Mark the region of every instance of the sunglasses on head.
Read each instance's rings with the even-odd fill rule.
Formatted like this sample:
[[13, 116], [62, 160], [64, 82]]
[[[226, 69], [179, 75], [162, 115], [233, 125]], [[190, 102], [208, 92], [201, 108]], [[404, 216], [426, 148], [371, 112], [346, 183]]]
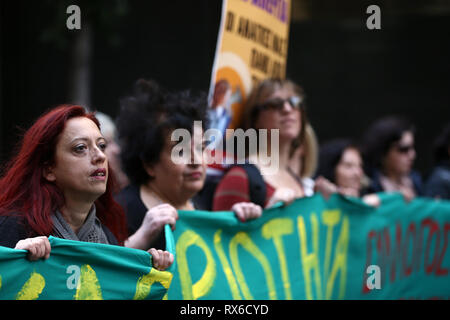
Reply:
[[414, 150], [414, 145], [397, 145], [396, 148], [397, 151], [401, 153], [405, 154], [412, 150]]
[[293, 109], [298, 110], [302, 107], [302, 100], [303, 99], [298, 96], [292, 96], [286, 99], [278, 98], [274, 98], [266, 101], [257, 107], [257, 109], [262, 110], [275, 110], [280, 111], [283, 109], [286, 102], [290, 105]]

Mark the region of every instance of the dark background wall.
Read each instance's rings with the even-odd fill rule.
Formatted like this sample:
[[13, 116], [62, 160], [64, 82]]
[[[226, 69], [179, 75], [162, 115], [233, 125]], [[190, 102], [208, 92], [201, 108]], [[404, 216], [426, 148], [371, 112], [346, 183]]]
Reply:
[[[431, 141], [450, 118], [450, 1], [373, 1], [347, 0], [344, 4], [330, 0], [293, 0], [292, 22], [290, 28], [288, 65], [287, 76], [304, 87], [307, 93], [309, 117], [321, 141], [340, 136], [359, 137], [371, 122], [381, 116], [393, 113], [407, 115], [417, 126], [417, 168], [427, 175], [432, 164]], [[152, 78], [173, 89], [208, 90], [218, 31], [221, 9], [221, 0], [169, 1], [96, 1], [79, 2], [82, 12], [82, 24], [87, 14], [94, 23], [91, 68], [91, 107], [116, 116], [119, 98], [129, 92], [134, 81], [140, 77]], [[44, 110], [69, 101], [69, 79], [74, 32], [65, 28], [66, 13], [61, 1], [19, 1], [0, 2], [0, 163], [5, 161], [11, 154], [21, 128], [27, 128]], [[366, 28], [366, 7], [371, 4], [379, 4], [382, 14], [382, 29], [371, 31]], [[118, 14], [111, 13], [117, 4], [125, 8]]]

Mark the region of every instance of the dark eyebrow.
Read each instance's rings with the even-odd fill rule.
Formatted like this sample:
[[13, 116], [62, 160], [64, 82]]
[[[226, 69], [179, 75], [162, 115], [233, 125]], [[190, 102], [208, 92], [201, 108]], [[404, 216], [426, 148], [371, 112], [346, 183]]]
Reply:
[[[73, 139], [72, 139], [71, 143], [72, 141], [72, 143], [78, 140], [81, 140], [87, 142], [89, 141], [89, 139], [85, 137], [77, 137]], [[101, 136], [97, 138], [96, 141], [97, 142], [101, 139], [105, 140], [106, 142], [106, 138], [105, 138], [102, 136]]]

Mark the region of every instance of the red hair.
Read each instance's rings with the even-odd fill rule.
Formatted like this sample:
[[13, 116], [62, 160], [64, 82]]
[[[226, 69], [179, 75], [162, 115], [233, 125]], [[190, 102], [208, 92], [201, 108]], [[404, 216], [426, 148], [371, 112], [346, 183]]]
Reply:
[[[63, 131], [68, 120], [77, 117], [85, 117], [93, 121], [100, 130], [100, 125], [94, 114], [86, 112], [83, 107], [74, 105], [61, 105], [49, 111], [40, 117], [25, 133], [20, 144], [17, 153], [5, 167], [5, 174], [0, 180], [0, 216], [13, 213], [22, 215], [28, 227], [36, 234], [48, 236], [52, 233], [53, 227], [51, 216], [55, 211], [63, 206], [65, 201], [62, 191], [53, 183], [48, 181], [44, 178], [44, 168], [53, 163], [57, 141]], [[108, 168], [109, 175], [105, 193], [95, 201], [97, 218], [108, 227], [122, 245], [127, 236], [127, 232], [125, 216], [123, 209], [113, 198], [113, 192], [117, 191], [117, 186], [112, 169]]]

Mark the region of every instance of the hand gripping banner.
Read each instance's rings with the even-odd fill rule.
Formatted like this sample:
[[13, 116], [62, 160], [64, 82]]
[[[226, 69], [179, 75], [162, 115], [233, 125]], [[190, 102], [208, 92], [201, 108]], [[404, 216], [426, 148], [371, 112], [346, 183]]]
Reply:
[[[170, 286], [172, 275], [171, 271], [159, 271], [151, 267], [151, 255], [146, 251], [111, 245], [91, 243], [60, 239], [50, 236], [51, 252], [50, 257], [46, 260], [41, 259], [32, 262], [26, 259], [26, 251], [0, 247], [0, 299], [34, 300], [38, 299], [89, 300], [144, 299], [162, 299]], [[167, 250], [173, 252], [172, 243], [169, 238]]]

